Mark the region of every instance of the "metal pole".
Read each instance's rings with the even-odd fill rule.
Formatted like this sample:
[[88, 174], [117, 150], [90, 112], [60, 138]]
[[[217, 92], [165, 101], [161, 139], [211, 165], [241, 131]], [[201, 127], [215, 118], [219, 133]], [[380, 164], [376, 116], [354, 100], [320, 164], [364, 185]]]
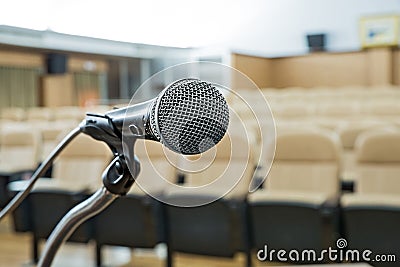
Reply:
[[88, 219], [94, 216], [99, 213], [111, 204], [119, 195], [113, 194], [108, 191], [104, 186], [96, 192], [88, 199], [76, 206], [67, 213], [63, 218], [57, 225], [50, 236], [47, 242], [41, 258], [37, 266], [40, 267], [47, 267], [51, 266], [53, 260], [59, 248], [70, 236], [79, 225]]

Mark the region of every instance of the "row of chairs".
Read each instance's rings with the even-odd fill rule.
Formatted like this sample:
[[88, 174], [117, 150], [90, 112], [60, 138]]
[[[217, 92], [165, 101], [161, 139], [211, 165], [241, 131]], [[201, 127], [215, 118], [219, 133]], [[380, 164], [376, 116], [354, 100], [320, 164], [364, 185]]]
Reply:
[[[342, 120], [351, 121], [355, 121], [366, 118], [370, 120], [383, 120], [400, 125], [399, 117], [400, 113], [400, 109], [397, 102], [386, 103], [384, 102], [360, 106], [358, 104], [342, 102], [328, 103], [320, 103], [316, 104], [310, 103], [286, 103], [272, 105], [269, 100], [270, 107], [275, 119], [279, 121], [302, 121], [306, 123], [319, 123], [328, 120], [332, 121], [332, 125], [339, 126]], [[265, 113], [265, 107], [266, 103], [252, 104], [250, 101], [251, 109], [242, 103], [240, 104], [233, 104], [232, 109], [236, 111], [243, 120], [251, 120], [256, 115], [261, 115]]]
[[[71, 130], [79, 124], [68, 124], [46, 125], [41, 124], [13, 123], [11, 127], [8, 123], [6, 127], [0, 127], [0, 151], [1, 155], [0, 162], [0, 172], [4, 173], [31, 170], [35, 168], [39, 163], [45, 159], [56, 146], [60, 137], [66, 135]], [[19, 158], [19, 161], [15, 161], [15, 158]]]
[[[340, 192], [339, 174], [342, 167], [340, 138], [336, 133], [322, 128], [288, 128], [277, 131], [275, 160], [268, 177], [262, 188], [248, 195], [249, 184], [258, 178], [255, 166], [249, 155], [252, 148], [247, 139], [236, 135], [224, 138], [215, 151], [198, 159], [188, 159], [177, 155], [166, 158], [166, 153], [158, 143], [147, 141], [137, 143], [136, 151], [142, 164], [142, 171], [130, 193], [125, 197], [118, 200], [98, 216], [77, 230], [71, 240], [85, 242], [93, 238], [97, 245], [97, 263], [101, 266], [101, 247], [105, 245], [120, 245], [135, 248], [141, 247], [150, 248], [161, 242], [166, 242], [168, 249], [167, 265], [172, 266], [173, 252], [180, 252], [229, 257], [239, 252], [245, 252], [248, 257], [247, 265], [251, 266], [251, 251], [266, 246], [272, 248], [301, 249], [312, 248], [319, 249], [331, 247], [339, 236], [345, 237], [352, 248], [364, 249], [368, 247], [376, 253], [394, 253], [399, 257], [396, 245], [399, 233], [395, 222], [400, 218], [398, 196], [400, 186], [398, 179], [400, 172], [400, 133], [397, 129], [368, 130], [360, 134], [355, 143], [357, 172], [358, 176], [353, 194]], [[108, 149], [103, 145], [104, 151], [100, 152], [101, 144], [86, 137], [79, 137], [76, 148], [72, 142], [70, 151], [66, 151], [55, 164], [53, 178], [40, 181], [33, 193], [15, 215], [16, 228], [21, 231], [33, 231], [36, 257], [38, 239], [46, 238], [55, 224], [67, 210], [85, 197], [87, 193], [99, 186], [100, 175], [109, 160]], [[194, 200], [208, 201], [216, 196], [223, 195], [233, 178], [241, 178], [237, 186], [220, 200], [207, 205], [188, 209], [171, 205], [163, 205], [148, 196], [148, 194], [168, 203], [187, 203]], [[184, 175], [183, 186], [202, 187], [215, 182], [216, 177], [229, 177], [224, 183], [214, 183], [212, 189], [198, 192], [177, 190], [166, 185], [176, 182]], [[83, 144], [84, 140], [96, 143], [99, 158], [88, 154], [97, 149]], [[211, 158], [213, 164], [204, 169], [204, 163]], [[18, 182], [10, 185], [14, 192], [18, 189]], [[192, 172], [191, 167], [196, 166], [203, 171]], [[89, 167], [88, 158], [94, 161]], [[63, 158], [70, 160], [63, 164]], [[249, 151], [248, 155], [242, 151]]]
[[400, 90], [395, 87], [388, 89], [368, 89], [364, 88], [350, 89], [352, 88], [341, 89], [337, 88], [328, 90], [299, 88], [295, 89], [261, 89], [261, 91], [253, 90], [239, 90], [234, 94], [228, 95], [228, 101], [233, 109], [244, 119], [251, 117], [251, 113], [245, 102], [249, 103], [252, 110], [255, 114], [262, 114], [265, 108], [265, 101], [261, 101], [264, 97], [268, 102], [276, 120], [307, 120], [314, 121], [323, 120], [327, 118], [331, 120], [350, 119], [357, 120], [361, 117], [368, 117], [378, 119], [387, 119], [399, 123], [398, 116], [400, 113], [398, 102], [400, 98]]
[[87, 111], [103, 113], [112, 109], [108, 106], [104, 105], [97, 105], [99, 106], [94, 106], [83, 108], [76, 106], [65, 106], [49, 108], [50, 107], [34, 107], [26, 109], [15, 107], [6, 108], [2, 109], [0, 118], [2, 121], [15, 122], [25, 121], [36, 122], [68, 121], [75, 122], [79, 122], [84, 118]]
[[[387, 100], [399, 97], [399, 90], [398, 86], [378, 86], [374, 87], [356, 86], [346, 86], [344, 87], [323, 87], [309, 88], [295, 87], [279, 89], [273, 88], [261, 88], [261, 92], [271, 101], [292, 102], [317, 102], [321, 101], [326, 102], [332, 102], [333, 100], [344, 101], [352, 101], [363, 102]], [[248, 90], [238, 90], [247, 96], [253, 94]]]

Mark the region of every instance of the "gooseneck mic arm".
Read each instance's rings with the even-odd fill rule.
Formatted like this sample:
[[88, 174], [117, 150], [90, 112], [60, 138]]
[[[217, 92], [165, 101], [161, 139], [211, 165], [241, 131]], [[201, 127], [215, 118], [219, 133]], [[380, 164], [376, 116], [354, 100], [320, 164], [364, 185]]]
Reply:
[[17, 194], [0, 212], [0, 221], [8, 214], [14, 211], [22, 202], [28, 195], [33, 188], [37, 180], [44, 175], [44, 174], [52, 164], [55, 159], [59, 154], [75, 137], [81, 133], [81, 128], [77, 127], [68, 134], [42, 163], [34, 173], [28, 182], [27, 187], [22, 191]]

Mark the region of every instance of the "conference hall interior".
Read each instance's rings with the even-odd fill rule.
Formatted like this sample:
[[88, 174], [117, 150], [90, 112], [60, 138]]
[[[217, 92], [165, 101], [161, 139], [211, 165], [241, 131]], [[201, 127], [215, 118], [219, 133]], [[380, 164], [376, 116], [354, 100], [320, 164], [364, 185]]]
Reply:
[[0, 266], [56, 266], [150, 267], [310, 266], [399, 267], [400, 260], [400, 0], [205, 0], [201, 1], [163, 0], [144, 1], [4, 0], [0, 12]]

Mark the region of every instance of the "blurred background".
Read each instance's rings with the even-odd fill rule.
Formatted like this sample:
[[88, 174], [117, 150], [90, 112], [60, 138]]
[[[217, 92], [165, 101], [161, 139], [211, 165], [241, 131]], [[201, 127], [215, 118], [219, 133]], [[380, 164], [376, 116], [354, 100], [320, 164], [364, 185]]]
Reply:
[[[152, 1], [148, 2], [120, 1], [99, 3], [94, 1], [14, 1], [7, 3], [1, 11], [0, 25], [1, 61], [1, 107], [16, 106], [26, 107], [60, 105], [82, 105], [91, 100], [105, 104], [130, 98], [139, 85], [153, 74], [172, 65], [189, 61], [202, 60], [220, 62], [239, 69], [255, 81], [259, 87], [318, 86], [368, 85], [394, 83], [398, 82], [397, 72], [388, 66], [392, 63], [396, 69], [397, 52], [388, 50], [372, 51], [361, 51], [362, 43], [360, 28], [360, 20], [363, 16], [395, 14], [399, 8], [399, 2], [394, 0], [364, 2], [360, 0], [344, 1], [250, 1], [211, 1], [187, 3], [180, 1]], [[307, 35], [316, 37], [314, 45], [329, 53], [311, 55]], [[50, 87], [62, 86], [63, 102], [51, 99]], [[307, 64], [310, 68], [303, 69], [298, 64]], [[377, 67], [374, 61], [383, 63], [382, 67]], [[379, 69], [380, 78], [375, 72], [374, 68]], [[324, 64], [330, 64], [330, 70], [326, 69]], [[254, 63], [247, 66], [249, 59]], [[160, 88], [165, 85], [160, 81]]]
[[[4, 206], [21, 188], [18, 182], [26, 180], [61, 139], [84, 118], [85, 112], [105, 112], [116, 106], [127, 105], [142, 83], [158, 72], [180, 63], [206, 61], [220, 63], [238, 70], [254, 81], [255, 85], [234, 76], [228, 78], [229, 84], [243, 99], [227, 95], [227, 101], [247, 130], [251, 164], [242, 175], [244, 183], [232, 195], [205, 207], [190, 211], [162, 205], [135, 187], [125, 201], [119, 202], [103, 216], [80, 227], [59, 257], [57, 266], [110, 266], [171, 266], [173, 257], [176, 266], [267, 266], [283, 263], [259, 261], [255, 253], [267, 243], [272, 248], [298, 249], [335, 247], [337, 238], [346, 238], [350, 249], [372, 249], [376, 253], [398, 255], [397, 263], [367, 263], [374, 266], [399, 266], [400, 181], [400, 49], [400, 0], [205, 0], [201, 1], [163, 0], [141, 1], [14, 0], [3, 2], [0, 11], [0, 205]], [[45, 240], [56, 223], [69, 208], [84, 199], [100, 185], [100, 177], [111, 156], [102, 144], [83, 138], [61, 158], [19, 210], [0, 224], [0, 266], [34, 266]], [[270, 149], [271, 121], [262, 121], [265, 102], [260, 104], [260, 97], [267, 100], [276, 124], [276, 144], [275, 159], [267, 180], [256, 192], [250, 194], [247, 187], [255, 182], [262, 183], [273, 159], [265, 157], [265, 149]], [[181, 73], [167, 72], [158, 75], [136, 98], [137, 102], [154, 97]], [[199, 177], [173, 170], [168, 180], [176, 184], [201, 185], [222, 168], [218, 165], [217, 170], [207, 170]], [[225, 72], [199, 65], [189, 72], [208, 80], [226, 82]], [[143, 168], [154, 168], [154, 161], [166, 168], [159, 146], [150, 148], [153, 164]], [[250, 159], [228, 154], [222, 141], [220, 161], [227, 163], [225, 152], [239, 164]], [[157, 191], [175, 198], [181, 197], [158, 187]], [[254, 112], [250, 114], [243, 98]], [[113, 221], [126, 221], [115, 226]], [[239, 145], [243, 141], [230, 138]], [[103, 257], [101, 247], [106, 247]]]

